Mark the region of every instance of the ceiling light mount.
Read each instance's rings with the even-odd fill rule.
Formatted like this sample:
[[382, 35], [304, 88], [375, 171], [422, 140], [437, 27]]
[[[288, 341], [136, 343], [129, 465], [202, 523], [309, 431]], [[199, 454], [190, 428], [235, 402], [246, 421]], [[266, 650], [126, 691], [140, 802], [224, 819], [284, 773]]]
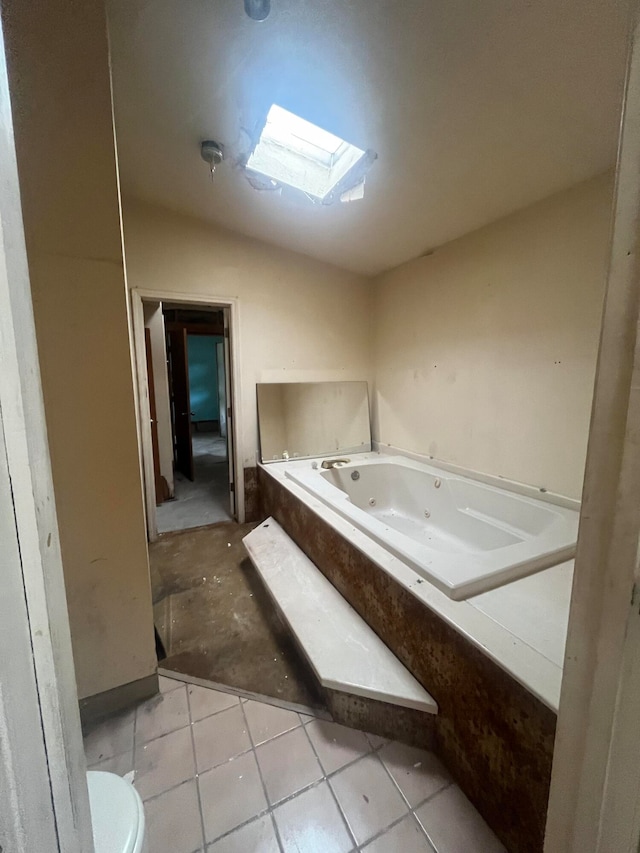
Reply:
[[244, 10], [250, 19], [261, 22], [265, 20], [269, 15], [271, 6], [271, 0], [244, 0]]
[[205, 140], [201, 142], [201, 156], [203, 160], [209, 164], [212, 180], [216, 167], [224, 160], [224, 151], [222, 146], [214, 140]]

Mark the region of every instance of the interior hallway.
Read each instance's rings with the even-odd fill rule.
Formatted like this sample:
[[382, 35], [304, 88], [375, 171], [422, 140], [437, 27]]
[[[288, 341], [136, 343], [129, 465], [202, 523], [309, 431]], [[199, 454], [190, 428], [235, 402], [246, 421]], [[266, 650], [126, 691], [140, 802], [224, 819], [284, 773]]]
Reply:
[[199, 433], [194, 430], [192, 437], [194, 468], [194, 482], [190, 481], [180, 472], [176, 470], [174, 481], [175, 498], [165, 502], [157, 507], [157, 525], [159, 533], [193, 528], [224, 521], [231, 521], [229, 502], [229, 476], [226, 439], [215, 433]]
[[506, 853], [503, 848], [434, 754], [268, 704], [160, 677], [161, 695], [94, 727], [84, 738], [88, 767], [123, 774], [135, 771], [134, 783], [144, 801], [149, 849], [153, 853], [284, 853], [474, 853]]

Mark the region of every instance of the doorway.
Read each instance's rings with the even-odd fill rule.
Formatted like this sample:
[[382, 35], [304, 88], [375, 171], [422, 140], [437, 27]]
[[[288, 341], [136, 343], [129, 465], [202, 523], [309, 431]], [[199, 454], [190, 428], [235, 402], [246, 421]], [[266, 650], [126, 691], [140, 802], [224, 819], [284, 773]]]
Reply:
[[159, 505], [156, 497], [158, 533], [198, 527], [213, 523], [232, 520], [233, 495], [230, 488], [227, 418], [227, 358], [225, 354], [225, 309], [192, 309], [166, 304], [162, 306], [164, 326], [173, 455], [174, 483], [173, 495]]
[[132, 293], [139, 401], [141, 442], [144, 474], [148, 533], [151, 542], [160, 534], [241, 519], [235, 475], [237, 469], [234, 406], [233, 305], [162, 299], [150, 294]]

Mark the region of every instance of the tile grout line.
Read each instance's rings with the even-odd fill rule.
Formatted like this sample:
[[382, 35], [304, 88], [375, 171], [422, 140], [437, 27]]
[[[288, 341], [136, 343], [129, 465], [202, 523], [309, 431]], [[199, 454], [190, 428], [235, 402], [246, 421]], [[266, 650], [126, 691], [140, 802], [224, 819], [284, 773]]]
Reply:
[[384, 835], [409, 816], [417, 823], [422, 835], [426, 837], [427, 842], [435, 853], [441, 853], [436, 848], [435, 844], [422, 825], [415, 812], [424, 805], [436, 797], [445, 790], [453, 785], [453, 781], [448, 782], [440, 788], [422, 800], [414, 807], [411, 806], [407, 798], [400, 789], [399, 786], [384, 763], [384, 761], [378, 756], [379, 760], [394, 783], [408, 806], [408, 811], [362, 845], [358, 850], [365, 850], [366, 846], [370, 844]]
[[135, 783], [136, 769], [136, 761], [137, 755], [136, 740], [137, 734], [138, 714], [138, 710], [140, 706], [136, 706], [135, 708], [133, 726], [133, 734], [132, 757], [132, 762], [133, 778]]
[[[338, 770], [332, 772], [330, 776], [325, 776], [290, 795], [284, 798], [273, 806], [269, 806], [254, 815], [231, 829], [218, 836], [208, 844], [212, 846], [224, 838], [266, 816], [270, 816], [275, 823], [274, 813], [279, 807], [290, 802], [300, 795], [320, 786], [324, 782], [328, 783], [344, 769], [353, 765], [371, 753], [366, 753]], [[354, 840], [354, 845], [348, 853], [357, 853], [357, 851], [365, 851], [367, 846], [384, 835], [398, 824], [410, 816], [418, 823], [420, 829], [435, 853], [440, 853], [422, 826], [414, 811], [420, 808], [452, 785], [454, 782], [450, 782], [420, 802], [414, 809], [410, 809], [379, 832], [359, 845]], [[346, 821], [339, 803], [336, 801], [339, 812], [345, 822]], [[337, 799], [330, 784], [328, 785], [334, 800]], [[170, 789], [172, 790], [186, 783], [182, 782]], [[349, 835], [353, 836], [347, 824]], [[250, 750], [241, 755], [247, 755]], [[156, 795], [153, 800], [162, 795]], [[275, 824], [277, 835], [277, 825]]]
[[146, 746], [181, 731], [189, 727], [190, 723], [185, 724], [187, 725], [183, 725], [150, 739], [142, 741], [141, 745]]
[[168, 676], [160, 672], [161, 668], [159, 665], [158, 670], [158, 678], [161, 679], [162, 678], [168, 681], [174, 682], [174, 686], [164, 691], [159, 688], [160, 695], [165, 695], [177, 689], [181, 686], [185, 686], [188, 682], [185, 682], [179, 679]]
[[[274, 830], [277, 843], [281, 853], [285, 853], [284, 848], [277, 825], [273, 816], [272, 808], [257, 755], [253, 736], [249, 725], [244, 706], [245, 703], [240, 702], [241, 711], [245, 724], [250, 743], [251, 743], [254, 760], [256, 764], [266, 803], [267, 803], [268, 811], [272, 816], [272, 823]], [[302, 723], [301, 718], [297, 717]]]
[[[197, 772], [196, 777], [200, 772], [204, 773], [218, 768], [237, 758], [244, 756], [253, 750], [256, 750], [285, 736], [286, 735], [298, 730], [300, 728], [304, 728], [305, 724], [301, 725], [300, 724], [284, 732], [279, 733], [255, 746], [249, 733], [249, 737], [252, 744], [247, 748], [220, 762]], [[383, 748], [384, 744], [374, 748], [371, 744], [367, 752], [357, 756], [335, 770], [330, 771], [329, 773], [325, 772], [314, 746], [308, 733], [305, 728], [305, 733], [311, 744], [313, 750], [320, 763], [323, 774], [321, 781], [325, 779], [328, 781], [336, 775], [359, 761], [367, 755], [377, 754]], [[144, 741], [140, 746], [146, 746], [156, 742], [185, 729], [196, 725], [201, 722], [223, 713], [234, 710], [238, 706], [232, 706], [229, 708], [223, 709], [186, 725], [178, 727], [149, 740]], [[183, 782], [174, 785], [164, 791], [147, 798], [144, 800], [146, 801], [155, 799], [167, 791], [175, 789]], [[113, 756], [106, 758], [100, 760], [105, 761], [124, 755], [126, 755], [129, 750], [124, 751], [126, 752], [120, 752]], [[291, 796], [295, 796], [295, 794], [284, 798], [274, 805], [279, 805], [287, 801]], [[299, 790], [303, 791], [317, 783], [313, 782]], [[421, 803], [416, 808], [421, 806], [435, 794], [419, 802]], [[438, 789], [438, 793], [453, 782], [450, 782], [442, 788]], [[249, 730], [246, 720], [246, 716], [243, 714], [248, 734]], [[397, 788], [397, 784], [392, 776], [392, 780]], [[361, 732], [360, 730], [354, 729], [353, 731]], [[189, 705], [189, 714], [190, 712], [190, 702]]]
[[[151, 738], [144, 741], [144, 745], [149, 744], [166, 737], [188, 727], [209, 719], [214, 716], [233, 710], [235, 706], [221, 709], [192, 722], [191, 719], [190, 703], [188, 697], [188, 686], [192, 686], [187, 682], [185, 682], [180, 684], [187, 689], [187, 700], [189, 711], [189, 723], [182, 725]], [[170, 693], [176, 692], [172, 690], [168, 692]], [[160, 696], [167, 694], [156, 694]], [[137, 719], [137, 708], [136, 710], [136, 721]], [[118, 753], [118, 755], [124, 754], [126, 753]]]
[[310, 717], [309, 723], [315, 719], [331, 722], [332, 718], [325, 709], [311, 707], [300, 703], [290, 702], [262, 694], [255, 693], [220, 683], [188, 675], [159, 666], [158, 671], [159, 676], [178, 683], [178, 685], [194, 686], [204, 689], [238, 698], [242, 701], [251, 701], [258, 704], [262, 704]]
[[411, 811], [408, 811], [398, 818], [394, 819], [390, 824], [368, 839], [360, 845], [356, 847], [356, 851], [366, 851], [366, 847], [381, 838], [403, 821], [409, 816], [413, 818]]
[[[253, 816], [247, 819], [232, 829], [228, 830], [213, 840], [217, 841], [239, 828], [251, 822], [257, 817], [262, 817], [270, 811], [275, 810], [281, 806], [286, 804], [300, 794], [304, 793], [319, 785], [324, 781], [329, 782], [331, 777], [323, 776], [320, 779], [308, 784], [291, 794], [284, 797], [272, 806], [268, 805]], [[155, 801], [164, 794], [174, 790], [189, 781], [193, 781], [195, 777], [191, 777], [175, 784], [163, 791], [159, 793], [144, 799], [144, 803]], [[216, 767], [203, 771], [203, 775], [211, 770], [217, 769], [230, 763], [238, 758], [247, 756], [252, 750], [250, 749], [231, 758]], [[338, 770], [333, 773], [331, 778], [341, 771]], [[425, 800], [419, 805], [424, 805]]]
[[[278, 739], [302, 727], [302, 723], [298, 723], [297, 725], [283, 732], [277, 734], [272, 737], [260, 742], [259, 744], [255, 744], [252, 736], [249, 732], [249, 736], [254, 749], [258, 749], [266, 744]], [[243, 712], [246, 722], [246, 715], [243, 707]], [[247, 721], [246, 723], [248, 732], [249, 730], [248, 723]]]
[[[257, 755], [257, 748], [254, 742], [241, 697], [237, 697], [236, 704], [203, 716], [198, 722], [206, 720], [239, 706], [251, 746], [247, 750], [207, 770], [213, 769], [253, 751], [267, 807], [255, 815], [212, 841], [212, 844], [243, 827], [269, 814], [278, 845], [282, 851], [283, 846], [274, 813], [275, 809], [326, 781], [333, 800], [350, 839], [353, 843], [352, 851], [361, 851], [395, 827], [410, 814], [413, 824], [417, 823], [421, 833], [435, 851], [435, 845], [415, 813], [420, 808], [452, 785], [451, 780], [413, 807], [384, 763], [380, 754], [386, 744], [373, 745], [363, 730], [368, 750], [330, 773], [326, 773], [306, 726], [315, 721], [322, 722], [322, 718], [313, 717], [305, 722], [302, 718], [302, 712], [294, 712], [298, 718], [299, 724], [264, 741], [260, 745], [264, 745], [302, 728], [323, 775], [319, 779], [271, 805]], [[405, 813], [360, 845], [356, 841], [330, 781], [340, 773], [368, 756], [376, 755], [385, 772], [399, 793], [407, 808]], [[195, 742], [193, 731], [194, 724], [187, 682], [179, 682], [173, 690], [167, 691], [161, 696], [183, 687], [187, 704], [191, 742], [201, 826], [201, 835], [204, 844], [203, 853], [207, 846], [202, 805], [198, 780], [200, 775], [197, 769]], [[137, 742], [140, 705], [134, 709], [133, 724], [132, 763], [135, 772], [137, 755], [140, 746]], [[187, 726], [181, 726], [144, 742], [149, 744], [182, 730]], [[188, 779], [144, 801], [151, 801], [186, 783]], [[100, 760], [105, 761], [127, 754], [127, 750]]]
[[[428, 841], [435, 853], [441, 853], [436, 844], [435, 839], [434, 841], [426, 828], [425, 828], [415, 812], [427, 803], [434, 799], [440, 794], [454, 785], [454, 781], [453, 780], [428, 797], [412, 810], [413, 816], [420, 826]], [[442, 853], [444, 853], [443, 849]]]
[[[251, 822], [256, 818], [263, 816], [272, 809], [276, 809], [303, 793], [319, 785], [324, 781], [329, 782], [342, 771], [348, 769], [371, 753], [369, 752], [358, 757], [329, 774], [325, 774], [319, 779], [301, 788], [297, 791], [283, 798], [273, 805], [267, 807], [232, 829], [215, 838], [215, 842], [239, 828]], [[415, 808], [409, 808], [413, 813], [448, 788], [456, 783], [450, 782], [418, 803]], [[219, 768], [253, 751], [252, 747], [212, 767], [202, 771], [203, 774]], [[159, 793], [144, 799], [144, 803], [154, 801], [164, 794], [174, 790], [192, 779], [187, 779], [179, 782]]]
[[284, 853], [284, 846], [281, 839], [279, 829], [276, 822], [275, 817], [274, 810], [270, 809], [268, 813], [270, 820], [273, 832], [277, 843], [280, 849]]
[[199, 781], [199, 774], [193, 727], [193, 722], [192, 718], [191, 705], [188, 688], [185, 683], [184, 687], [186, 695], [189, 720], [190, 735], [191, 739], [194, 774], [199, 810], [201, 835], [203, 844], [202, 851], [205, 853], [207, 844], [205, 829], [205, 825]]
[[[303, 729], [316, 758], [324, 775], [322, 781], [326, 781], [330, 794], [338, 809], [339, 814], [347, 831], [349, 837], [353, 843], [352, 850], [357, 849], [357, 842], [342, 808], [333, 789], [316, 749], [308, 732], [304, 724], [303, 725]], [[368, 739], [365, 738], [369, 744]]]
[[231, 829], [227, 830], [221, 834], [217, 836], [211, 841], [206, 843], [206, 847], [212, 847], [220, 841], [227, 838], [237, 831], [244, 828], [260, 819], [271, 815], [272, 811], [270, 807], [267, 807], [239, 824]]
[[[208, 844], [212, 845], [227, 837], [236, 831], [254, 822], [258, 819], [273, 813], [282, 806], [290, 802], [300, 795], [320, 786], [324, 781], [328, 782], [328, 778], [324, 776], [280, 800], [273, 806], [268, 805], [267, 807], [231, 829], [224, 832]], [[249, 754], [246, 751], [243, 755]]]
[[[276, 809], [326, 781], [331, 794], [350, 839], [353, 843], [352, 852], [364, 850], [367, 846], [384, 835], [411, 814], [413, 823], [417, 822], [421, 832], [431, 846], [436, 850], [435, 845], [414, 812], [452, 785], [452, 781], [447, 783], [420, 802], [413, 808], [379, 755], [385, 744], [374, 746], [363, 731], [362, 732], [370, 749], [330, 773], [325, 772], [316, 749], [306, 728], [307, 725], [315, 720], [322, 722], [322, 718], [313, 718], [304, 722], [298, 711], [299, 724], [262, 742], [261, 746], [279, 739], [285, 735], [302, 728], [323, 774], [321, 778], [273, 804], [270, 803], [260, 765], [257, 756], [257, 751], [246, 715], [243, 703], [238, 696], [238, 704], [204, 716], [202, 721], [222, 713], [233, 710], [239, 705], [251, 745], [248, 749], [207, 770], [212, 770], [249, 753], [253, 752], [267, 806], [247, 820], [211, 841], [212, 845], [234, 832], [269, 814], [279, 848], [284, 850], [274, 813]], [[330, 783], [333, 778], [343, 771], [361, 761], [369, 755], [376, 755], [407, 807], [407, 811], [361, 845], [357, 843], [342, 808]], [[191, 705], [187, 682], [181, 682], [176, 689], [183, 685], [186, 692], [194, 764], [197, 769]], [[203, 853], [208, 846], [204, 826], [204, 819], [198, 779], [200, 775], [196, 768], [195, 777], [201, 822], [201, 831], [204, 844]], [[136, 741], [138, 716], [138, 708], [136, 708], [134, 718], [134, 737], [133, 754], [135, 770]], [[145, 801], [151, 801], [179, 787], [189, 780], [183, 781]], [[150, 743], [181, 730], [183, 726], [145, 742]]]
[[405, 803], [410, 812], [412, 808], [408, 799], [402, 791], [399, 785], [391, 773], [386, 766], [384, 762], [378, 753], [376, 753], [376, 758], [377, 756], [379, 762], [382, 766], [386, 774], [391, 781], [393, 785], [400, 795], [402, 799]]
[[365, 759], [369, 755], [375, 755], [393, 784], [398, 791], [407, 809], [400, 817], [395, 819], [388, 825], [366, 841], [359, 845], [355, 839], [331, 785], [329, 787], [341, 813], [354, 840], [354, 851], [362, 851], [370, 844], [381, 837], [409, 816], [417, 823], [421, 832], [436, 853], [440, 853], [436, 849], [435, 845], [415, 814], [415, 810], [424, 805], [453, 784], [452, 780], [422, 800], [413, 808], [395, 780], [384, 764], [383, 760], [378, 754], [385, 744], [375, 748], [373, 746], [370, 751], [324, 777], [328, 783], [342, 771]]
[[[238, 758], [245, 756], [256, 749], [252, 745], [249, 748], [217, 764], [202, 770], [202, 774], [206, 773], [224, 766]], [[287, 802], [299, 793], [313, 786], [319, 782], [324, 780], [327, 776], [323, 776], [322, 778], [300, 789], [300, 791], [285, 797], [272, 807], [275, 808]], [[169, 791], [174, 790], [181, 785], [190, 780], [188, 779], [175, 784], [161, 792], [145, 799], [144, 802], [148, 802], [156, 799]], [[272, 741], [277, 739], [282, 735], [279, 735], [271, 739], [260, 744], [262, 746], [272, 742]], [[263, 816], [270, 809], [266, 808], [259, 812], [256, 816]], [[235, 830], [231, 829], [215, 839], [216, 841]], [[252, 821], [254, 818], [252, 817], [240, 824], [236, 828], [243, 826], [247, 823]], [[178, 731], [182, 731], [186, 727], [183, 727], [168, 734], [173, 734]], [[299, 728], [299, 726], [289, 731], [295, 731]], [[197, 771], [196, 777], [200, 775]], [[150, 741], [145, 743], [152, 743]]]
[[381, 837], [407, 817], [407, 813], [412, 816], [411, 807], [408, 800], [391, 774], [388, 770], [378, 752], [376, 752], [375, 757], [382, 766], [386, 774], [400, 795], [407, 809], [407, 811], [400, 817], [393, 821], [385, 828], [359, 848], [361, 850], [376, 839]]
[[[134, 706], [127, 710], [121, 711], [106, 717], [97, 723], [87, 732], [82, 731], [83, 751], [88, 769], [106, 761], [110, 761], [125, 755], [131, 751], [133, 759], [135, 744], [135, 730], [137, 718], [137, 710], [138, 706]], [[134, 741], [130, 749], [119, 751], [107, 756], [103, 756], [97, 760], [93, 761], [89, 764], [86, 757], [85, 742], [97, 729], [108, 723], [113, 723], [119, 717], [129, 713], [133, 713], [133, 729]]]
[[[386, 766], [380, 755], [376, 753], [380, 763], [405, 802], [408, 808], [408, 812], [417, 823], [422, 833], [427, 839], [428, 843], [436, 850], [435, 845], [415, 814], [416, 809], [420, 808], [450, 786], [454, 782], [450, 781], [418, 803], [418, 806], [412, 807], [407, 797], [403, 792], [393, 776]], [[382, 835], [406, 817], [406, 813], [403, 817], [389, 825], [380, 835]]]
[[456, 783], [453, 780], [446, 783], [440, 788], [422, 800], [414, 807], [410, 807], [412, 812], [414, 812], [421, 808], [439, 795], [446, 790], [451, 787]]
[[410, 814], [412, 814], [410, 806], [406, 798], [399, 789], [399, 787], [385, 766], [377, 751], [373, 750], [360, 758], [363, 759], [369, 756], [377, 758], [394, 785], [398, 790], [405, 805], [407, 810], [399, 817], [395, 819], [373, 836], [360, 844], [356, 844], [355, 850], [360, 851], [365, 850], [366, 846], [385, 835], [389, 830], [393, 828]]

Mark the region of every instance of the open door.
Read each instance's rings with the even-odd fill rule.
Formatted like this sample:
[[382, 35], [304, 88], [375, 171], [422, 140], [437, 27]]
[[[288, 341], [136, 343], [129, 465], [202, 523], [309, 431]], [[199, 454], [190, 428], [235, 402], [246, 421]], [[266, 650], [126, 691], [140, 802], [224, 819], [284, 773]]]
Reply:
[[156, 498], [156, 505], [160, 505], [163, 501], [167, 499], [166, 489], [166, 485], [161, 474], [160, 464], [157, 419], [155, 396], [155, 386], [153, 372], [151, 337], [150, 329], [145, 328], [145, 346], [147, 365], [151, 429], [154, 476], [154, 482]]
[[[234, 448], [233, 443], [233, 402], [231, 376], [230, 327], [230, 310], [226, 307], [223, 312], [224, 320], [224, 363], [226, 411], [226, 429], [229, 484], [230, 514], [233, 519], [237, 517], [235, 486]], [[220, 426], [222, 434], [222, 421]]]
[[187, 330], [183, 328], [169, 331], [167, 335], [168, 343], [169, 369], [173, 403], [174, 446], [176, 468], [190, 480], [194, 481], [194, 473], [192, 443], [192, 431], [189, 384], [187, 349]]

